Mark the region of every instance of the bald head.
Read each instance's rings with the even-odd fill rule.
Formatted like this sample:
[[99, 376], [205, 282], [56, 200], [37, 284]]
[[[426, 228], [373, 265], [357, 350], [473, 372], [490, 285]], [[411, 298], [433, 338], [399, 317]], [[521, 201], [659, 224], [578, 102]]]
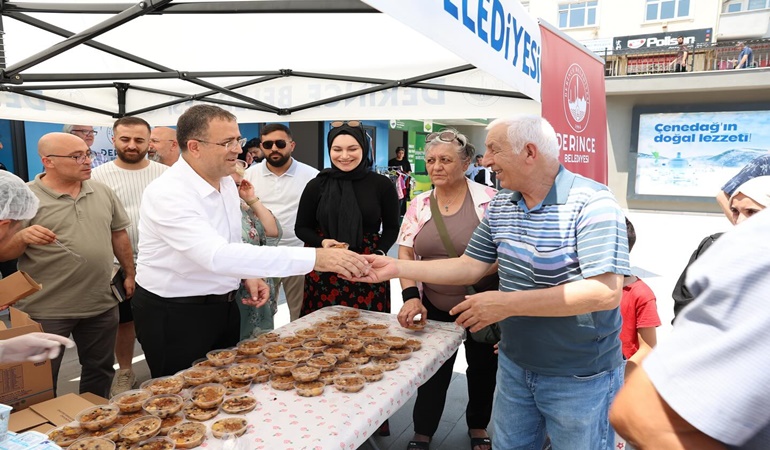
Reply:
[[180, 154], [180, 150], [176, 136], [176, 130], [168, 127], [154, 127], [151, 133], [150, 144], [148, 155], [153, 160], [169, 166], [173, 165], [178, 159]]
[[38, 142], [38, 153], [41, 158], [51, 155], [67, 155], [76, 152], [85, 152], [89, 150], [88, 145], [80, 138], [74, 135], [60, 132], [54, 132], [42, 136]]

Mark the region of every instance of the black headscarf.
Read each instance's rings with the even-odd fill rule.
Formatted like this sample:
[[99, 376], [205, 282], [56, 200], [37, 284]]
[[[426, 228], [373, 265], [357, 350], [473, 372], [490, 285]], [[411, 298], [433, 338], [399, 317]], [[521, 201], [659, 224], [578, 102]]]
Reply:
[[341, 134], [346, 134], [351, 136], [358, 142], [362, 149], [362, 159], [359, 165], [351, 171], [347, 172], [338, 169], [333, 163], [331, 168], [322, 170], [317, 176], [320, 180], [320, 196], [316, 213], [316, 218], [325, 237], [349, 244], [351, 249], [360, 249], [363, 244], [363, 236], [362, 215], [354, 192], [353, 181], [363, 179], [371, 169], [372, 164], [370, 140], [362, 126], [354, 127], [345, 124], [339, 127], [332, 128], [327, 137], [327, 144], [330, 153], [334, 139]]

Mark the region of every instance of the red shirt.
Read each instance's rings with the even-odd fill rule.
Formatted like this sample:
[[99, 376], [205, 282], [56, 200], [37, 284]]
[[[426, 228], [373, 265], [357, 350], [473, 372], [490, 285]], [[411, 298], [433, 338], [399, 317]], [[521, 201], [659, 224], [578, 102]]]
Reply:
[[623, 355], [627, 359], [637, 352], [639, 348], [639, 342], [637, 332], [638, 328], [644, 328], [657, 327], [661, 325], [661, 321], [658, 315], [655, 295], [651, 289], [641, 279], [637, 279], [635, 282], [623, 287], [620, 309], [623, 323], [620, 334]]

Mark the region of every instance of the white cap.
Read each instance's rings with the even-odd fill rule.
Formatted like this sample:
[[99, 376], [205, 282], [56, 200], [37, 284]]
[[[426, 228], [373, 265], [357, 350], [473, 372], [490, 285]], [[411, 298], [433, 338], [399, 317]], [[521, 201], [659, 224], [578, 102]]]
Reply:
[[734, 192], [730, 198], [731, 203], [736, 194], [740, 193], [750, 198], [757, 203], [764, 207], [770, 206], [770, 176], [760, 176], [751, 179], [739, 186]]

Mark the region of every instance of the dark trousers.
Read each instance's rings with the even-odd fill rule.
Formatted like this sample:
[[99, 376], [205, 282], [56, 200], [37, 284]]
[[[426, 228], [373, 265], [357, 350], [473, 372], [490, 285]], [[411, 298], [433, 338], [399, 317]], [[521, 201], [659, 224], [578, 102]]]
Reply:
[[[480, 343], [472, 340], [469, 332], [464, 343], [466, 358], [468, 365], [466, 372], [469, 399], [466, 409], [466, 422], [469, 429], [485, 429], [490, 421], [496, 380], [497, 360], [493, 345]], [[426, 383], [418, 388], [418, 393], [413, 412], [414, 429], [415, 433], [432, 437], [438, 427], [442, 415], [457, 353], [456, 351]], [[453, 322], [456, 317], [438, 309], [431, 303], [427, 297], [423, 297], [423, 303], [427, 310], [429, 319], [445, 322]]]
[[[109, 399], [109, 392], [114, 374], [114, 351], [118, 321], [118, 309], [117, 305], [103, 313], [93, 317], [82, 319], [40, 319], [34, 318], [42, 327], [44, 332], [67, 337], [71, 335], [76, 344], [79, 361], [82, 367], [79, 388], [80, 393], [90, 392]], [[58, 375], [64, 354], [64, 346], [60, 355], [51, 361], [54, 395], [56, 390]]]
[[[137, 338], [143, 349], [152, 377], [171, 375], [190, 367], [195, 360], [205, 357], [208, 351], [232, 347], [238, 343], [240, 332], [240, 316], [238, 308], [234, 301], [211, 303], [192, 303], [197, 297], [176, 297], [172, 299], [165, 299], [137, 286], [131, 301]], [[184, 301], [189, 298], [190, 303], [175, 303]]]

